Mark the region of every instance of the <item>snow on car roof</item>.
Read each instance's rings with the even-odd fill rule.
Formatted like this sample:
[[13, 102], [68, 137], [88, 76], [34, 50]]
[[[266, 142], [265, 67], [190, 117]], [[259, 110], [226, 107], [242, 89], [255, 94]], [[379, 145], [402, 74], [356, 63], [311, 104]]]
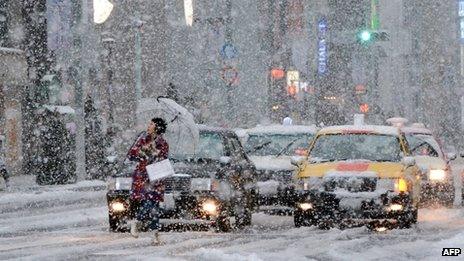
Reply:
[[197, 126], [200, 131], [215, 132], [230, 133], [234, 133], [233, 130], [221, 127], [210, 126], [199, 124], [197, 124]]
[[402, 126], [401, 131], [407, 134], [421, 134], [432, 135], [432, 134], [431, 130], [425, 128], [411, 127], [403, 127]]
[[361, 125], [357, 126], [353, 125], [344, 125], [342, 126], [332, 126], [321, 129], [319, 133], [324, 134], [349, 132], [356, 133], [360, 132], [363, 133], [365, 132], [370, 133], [380, 134], [387, 135], [395, 135], [395, 136], [399, 134], [399, 129], [396, 127], [387, 126], [375, 125]]
[[282, 125], [270, 125], [266, 126], [257, 126], [253, 128], [243, 130], [247, 135], [254, 134], [286, 134], [305, 133], [309, 133], [314, 134], [317, 132], [317, 128], [315, 126], [297, 125], [284, 126]]

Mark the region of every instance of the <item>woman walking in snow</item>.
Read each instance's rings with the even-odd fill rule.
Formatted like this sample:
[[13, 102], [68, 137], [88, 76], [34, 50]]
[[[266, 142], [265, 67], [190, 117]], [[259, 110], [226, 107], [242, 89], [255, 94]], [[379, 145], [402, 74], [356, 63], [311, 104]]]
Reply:
[[131, 234], [137, 238], [139, 230], [156, 230], [155, 241], [158, 241], [159, 217], [159, 202], [163, 202], [164, 186], [163, 181], [150, 182], [147, 172], [146, 166], [153, 163], [167, 159], [169, 152], [169, 146], [163, 136], [166, 130], [167, 124], [162, 118], [153, 118], [150, 122], [146, 132], [139, 138], [129, 152], [129, 159], [138, 162], [136, 169], [132, 176], [131, 201], [134, 205], [136, 221], [131, 223]]

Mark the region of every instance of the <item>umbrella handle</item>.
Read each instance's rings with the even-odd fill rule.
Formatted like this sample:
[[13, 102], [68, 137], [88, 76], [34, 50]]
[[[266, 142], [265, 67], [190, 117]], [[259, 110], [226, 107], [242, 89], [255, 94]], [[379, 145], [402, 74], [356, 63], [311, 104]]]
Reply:
[[160, 98], [164, 98], [168, 99], [170, 97], [164, 96], [159, 96], [156, 98], [157, 102], [161, 102], [159, 100]]

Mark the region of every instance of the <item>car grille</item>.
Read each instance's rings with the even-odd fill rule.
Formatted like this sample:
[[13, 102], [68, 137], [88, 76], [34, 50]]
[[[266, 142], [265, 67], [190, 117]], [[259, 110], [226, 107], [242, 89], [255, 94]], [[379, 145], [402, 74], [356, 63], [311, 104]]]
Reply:
[[377, 178], [367, 177], [339, 177], [335, 178], [325, 178], [323, 185], [325, 191], [332, 192], [338, 189], [342, 189], [351, 192], [372, 192], [376, 190]]
[[165, 181], [165, 191], [168, 192], [186, 192], [190, 190], [191, 177], [189, 176], [174, 176], [167, 178]]
[[262, 171], [258, 172], [258, 181], [263, 182], [271, 180], [279, 181], [280, 182], [287, 183], [291, 181], [292, 180], [293, 172], [294, 171], [285, 171], [287, 170], [279, 171], [275, 171], [265, 170], [267, 171]]

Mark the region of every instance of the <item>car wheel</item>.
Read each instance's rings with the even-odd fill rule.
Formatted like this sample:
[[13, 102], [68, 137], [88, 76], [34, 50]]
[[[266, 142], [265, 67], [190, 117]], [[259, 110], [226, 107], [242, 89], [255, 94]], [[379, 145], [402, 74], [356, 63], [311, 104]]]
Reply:
[[130, 229], [126, 226], [124, 226], [125, 223], [123, 219], [117, 218], [110, 216], [109, 217], [109, 228], [110, 232], [126, 232]]
[[216, 229], [220, 232], [225, 232], [223, 233], [230, 232], [231, 228], [230, 219], [230, 217], [226, 215], [219, 215], [216, 220]]
[[398, 219], [398, 224], [399, 228], [404, 229], [411, 228], [412, 224], [418, 223], [417, 222], [418, 210], [416, 209], [412, 209], [414, 210], [410, 210], [401, 215]]
[[236, 227], [240, 229], [245, 228], [243, 227], [249, 226], [251, 225], [252, 215], [251, 211], [246, 209], [238, 213], [236, 213], [235, 218]]
[[294, 211], [294, 223], [295, 227], [299, 227], [306, 226], [306, 223], [302, 214], [300, 211]]
[[109, 228], [110, 232], [119, 232], [119, 228], [120, 220], [116, 218], [114, 218], [110, 216], [109, 217]]

